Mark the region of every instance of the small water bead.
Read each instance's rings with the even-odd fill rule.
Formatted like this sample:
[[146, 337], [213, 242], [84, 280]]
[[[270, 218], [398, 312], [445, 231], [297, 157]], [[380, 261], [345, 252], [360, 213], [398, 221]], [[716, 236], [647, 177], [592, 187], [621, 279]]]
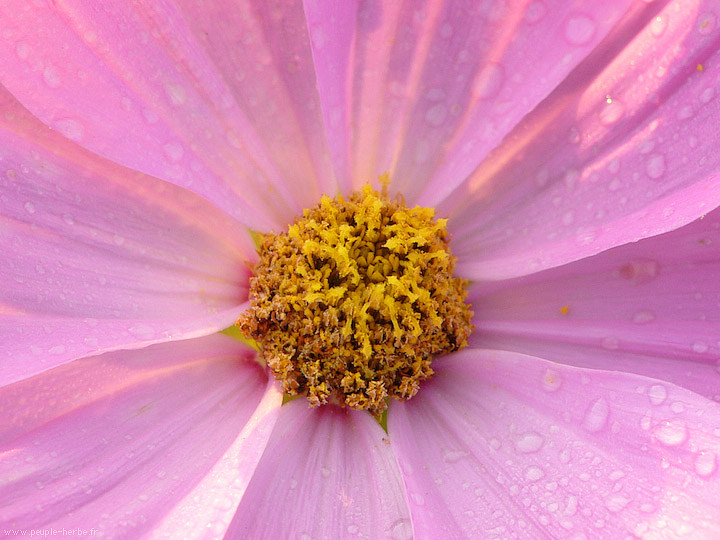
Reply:
[[665, 400], [667, 396], [667, 391], [665, 387], [661, 385], [654, 385], [650, 387], [648, 392], [648, 396], [650, 400], [653, 405], [658, 405], [662, 404]]
[[585, 45], [591, 41], [596, 31], [596, 24], [589, 16], [582, 14], [574, 14], [565, 22], [564, 33], [565, 37], [568, 42], [573, 45]]
[[527, 454], [528, 453], [534, 453], [541, 449], [544, 443], [544, 438], [536, 432], [530, 432], [522, 434], [516, 441], [514, 446], [519, 453]]
[[603, 398], [598, 398], [588, 407], [582, 423], [584, 429], [590, 432], [597, 432], [601, 430], [606, 426], [610, 409], [608, 402]]
[[654, 180], [661, 178], [664, 174], [666, 169], [665, 157], [661, 154], [652, 154], [648, 159], [646, 163], [646, 172], [647, 176]]
[[53, 65], [47, 65], [43, 71], [42, 77], [44, 82], [51, 88], [58, 88], [61, 84], [61, 80], [57, 70]]
[[543, 478], [545, 475], [544, 471], [540, 468], [536, 466], [529, 466], [525, 471], [524, 477], [526, 481], [535, 482]]
[[652, 432], [659, 442], [667, 446], [677, 446], [683, 444], [686, 440], [688, 435], [686, 423], [679, 419], [673, 419], [664, 421], [657, 425]]
[[715, 472], [717, 465], [717, 457], [715, 453], [710, 451], [702, 451], [697, 454], [694, 463], [694, 470], [699, 476], [706, 477], [710, 476]]

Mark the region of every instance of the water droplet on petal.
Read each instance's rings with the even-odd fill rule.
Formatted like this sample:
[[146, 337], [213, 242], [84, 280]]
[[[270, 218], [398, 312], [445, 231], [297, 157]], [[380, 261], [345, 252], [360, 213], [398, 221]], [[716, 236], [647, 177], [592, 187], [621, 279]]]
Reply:
[[697, 454], [694, 464], [695, 471], [699, 476], [706, 477], [710, 476], [716, 470], [717, 464], [717, 457], [714, 452], [704, 451]]
[[167, 157], [173, 162], [177, 162], [181, 160], [183, 156], [184, 152], [182, 145], [176, 142], [170, 142], [163, 145], [163, 149]]
[[423, 506], [425, 503], [424, 497], [419, 493], [416, 492], [411, 494], [411, 498], [414, 503], [418, 506]]
[[525, 471], [525, 480], [530, 482], [534, 482], [539, 480], [545, 476], [545, 474], [543, 470], [536, 466], [529, 466]]
[[43, 80], [48, 86], [52, 88], [56, 88], [60, 86], [61, 82], [59, 75], [56, 68], [51, 65], [47, 65], [43, 71]]
[[662, 444], [669, 446], [677, 446], [683, 444], [687, 438], [687, 428], [684, 422], [678, 419], [674, 419], [664, 421], [657, 425], [653, 430], [653, 434]]
[[667, 16], [663, 17], [657, 15], [650, 24], [650, 31], [654, 37], [660, 37], [664, 32], [667, 26]]
[[621, 119], [625, 112], [625, 108], [623, 104], [619, 101], [617, 99], [613, 99], [612, 102], [604, 106], [600, 114], [600, 120], [603, 125], [610, 125], [616, 122]]
[[525, 14], [525, 19], [529, 24], [533, 24], [538, 22], [546, 16], [547, 12], [547, 7], [541, 0], [537, 0], [530, 3], [527, 8]]
[[692, 348], [693, 352], [700, 354], [704, 353], [708, 351], [709, 347], [706, 343], [700, 342], [697, 342], [693, 343]]
[[646, 164], [646, 174], [652, 179], [656, 180], [660, 178], [664, 174], [666, 169], [665, 158], [662, 154], [656, 154], [658, 153], [650, 155]]
[[597, 432], [603, 429], [606, 425], [610, 410], [608, 402], [603, 398], [597, 398], [588, 408], [585, 414], [582, 424], [584, 429], [590, 432]]
[[21, 60], [25, 60], [28, 58], [30, 51], [30, 47], [27, 43], [23, 42], [18, 42], [15, 49], [17, 55]]
[[469, 453], [459, 450], [443, 449], [443, 460], [448, 463], [454, 463], [467, 456]]
[[34, 214], [36, 210], [35, 207], [35, 205], [31, 202], [27, 202], [24, 204], [24, 208], [26, 212], [30, 214]]
[[650, 400], [653, 405], [658, 405], [662, 404], [665, 400], [667, 396], [667, 392], [665, 387], [661, 385], [654, 385], [650, 387], [648, 392], [648, 396]]
[[594, 21], [589, 16], [582, 14], [575, 14], [570, 17], [565, 24], [564, 33], [565, 37], [570, 44], [575, 45], [584, 45], [590, 42], [595, 34], [596, 26]]
[[537, 452], [544, 445], [544, 438], [536, 432], [528, 432], [521, 435], [515, 442], [515, 447], [518, 452], [524, 454]]

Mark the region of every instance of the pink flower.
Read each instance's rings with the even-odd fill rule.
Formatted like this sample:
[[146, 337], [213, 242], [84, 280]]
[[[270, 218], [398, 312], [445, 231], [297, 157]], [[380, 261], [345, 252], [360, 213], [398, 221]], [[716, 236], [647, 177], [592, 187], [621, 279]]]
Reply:
[[[0, 3], [0, 202], [0, 358], [0, 523], [6, 535], [28, 534], [123, 537], [337, 538], [720, 538], [720, 285], [720, 94], [720, 9], [715, 2], [432, 1], [420, 2], [343, 1], [145, 2], [10, 2]], [[249, 269], [256, 254], [248, 230], [281, 230], [323, 193], [348, 193], [387, 170], [408, 203], [433, 206], [448, 217], [460, 276], [470, 279], [476, 329], [468, 349], [434, 360], [435, 374], [412, 400], [390, 404], [387, 434], [368, 413], [329, 406], [309, 409], [301, 398], [287, 404], [248, 346], [221, 333], [247, 305]]]

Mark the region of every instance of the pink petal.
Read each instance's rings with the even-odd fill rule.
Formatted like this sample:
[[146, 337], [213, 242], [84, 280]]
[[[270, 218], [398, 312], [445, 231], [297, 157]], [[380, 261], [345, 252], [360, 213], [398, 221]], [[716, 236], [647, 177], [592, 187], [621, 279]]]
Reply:
[[[501, 3], [468, 1], [376, 2], [304, 0], [327, 136], [338, 176], [344, 186], [353, 183], [356, 188], [389, 170], [395, 190], [403, 192], [407, 200], [434, 205], [461, 183], [524, 115], [536, 107], [605, 36], [633, 3], [625, 0], [595, 3], [515, 0]], [[636, 18], [655, 8], [638, 6], [627, 16]]]
[[322, 129], [311, 58], [301, 5], [266, 1], [233, 3], [220, 0], [198, 3], [117, 2], [99, 7], [81, 0], [46, 5], [21, 1], [2, 3], [3, 39], [0, 44], [3, 59], [0, 80], [27, 107], [45, 123], [88, 148], [118, 163], [193, 190], [252, 228], [262, 229], [283, 227], [303, 207], [319, 199], [319, 188], [335, 192], [322, 140]]
[[2, 153], [0, 236], [0, 273], [3, 283], [0, 292], [0, 355], [3, 363], [2, 384], [26, 377], [91, 352], [212, 333], [233, 323], [247, 297], [249, 271], [245, 262], [255, 256], [251, 240], [246, 230], [200, 197], [175, 186], [123, 168], [89, 153], [39, 123], [4, 93], [0, 97], [0, 146]]
[[661, 11], [655, 3], [646, 8], [658, 11], [639, 32], [634, 18], [616, 30], [548, 98], [514, 130], [473, 176], [440, 207], [449, 214], [456, 241], [454, 252], [462, 259], [457, 271], [473, 279], [497, 279], [518, 276], [573, 261], [621, 244], [675, 229], [720, 205], [720, 155], [715, 150], [720, 142], [717, 119], [720, 115], [720, 95], [715, 91], [720, 77], [720, 33], [716, 27], [716, 15], [688, 0], [666, 4]]
[[[453, 538], [716, 538], [720, 533], [716, 506], [720, 491], [718, 464], [720, 449], [720, 406], [684, 389], [632, 374], [578, 369], [519, 354], [468, 349], [432, 364], [438, 373], [409, 402], [394, 404], [389, 413], [389, 429], [409, 494], [416, 539]], [[673, 407], [673, 403], [683, 403], [682, 412]]]
[[[281, 400], [259, 365], [252, 360], [253, 352], [232, 338], [218, 335], [200, 339], [152, 346], [141, 350], [117, 352], [80, 360], [0, 390], [0, 405], [5, 420], [0, 435], [0, 522], [6, 528], [93, 528], [108, 537], [137, 537], [150, 530], [196, 486], [221, 463], [247, 446], [252, 455], [239, 463], [245, 468], [227, 480], [251, 477], [262, 441], [247, 436], [248, 430], [259, 429], [258, 435], [270, 429], [259, 424], [274, 422], [274, 414], [268, 414], [267, 392], [273, 395], [276, 409]], [[211, 524], [229, 511], [221, 500], [216, 507], [194, 516]], [[236, 501], [245, 479], [227, 488], [225, 495]]]
[[383, 431], [369, 414], [326, 406], [318, 409], [309, 409], [305, 399], [297, 399], [283, 406], [277, 424], [228, 532], [230, 538], [274, 539], [283, 538], [298, 538], [335, 539], [339, 538], [410, 539], [412, 532], [403, 486], [391, 446]]
[[472, 339], [474, 345], [526, 353], [563, 363], [600, 369], [618, 369], [666, 380], [693, 390], [711, 398], [720, 399], [720, 334], [720, 297], [717, 292], [720, 273], [720, 209], [676, 231], [616, 248], [577, 262], [522, 278], [476, 285], [472, 293], [477, 331]]

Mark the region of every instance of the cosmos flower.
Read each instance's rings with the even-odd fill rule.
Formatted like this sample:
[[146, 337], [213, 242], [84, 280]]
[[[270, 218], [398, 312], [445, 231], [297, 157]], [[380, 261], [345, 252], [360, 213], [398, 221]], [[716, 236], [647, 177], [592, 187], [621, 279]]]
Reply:
[[[720, 210], [720, 53], [717, 3], [702, 0], [573, 2], [547, 0], [386, 2], [375, 0], [112, 2], [9, 2], [0, 3], [0, 250], [0, 524], [5, 534], [170, 538], [548, 538], [716, 538], [720, 536], [720, 373]], [[467, 348], [433, 360], [434, 374], [411, 400], [390, 402], [386, 432], [370, 413], [332, 405], [309, 408], [304, 398], [287, 402], [251, 347], [221, 332], [246, 311], [255, 246], [249, 231], [282, 231], [324, 195], [348, 194], [388, 172], [391, 192], [448, 218], [457, 275], [468, 280], [475, 327]]]

